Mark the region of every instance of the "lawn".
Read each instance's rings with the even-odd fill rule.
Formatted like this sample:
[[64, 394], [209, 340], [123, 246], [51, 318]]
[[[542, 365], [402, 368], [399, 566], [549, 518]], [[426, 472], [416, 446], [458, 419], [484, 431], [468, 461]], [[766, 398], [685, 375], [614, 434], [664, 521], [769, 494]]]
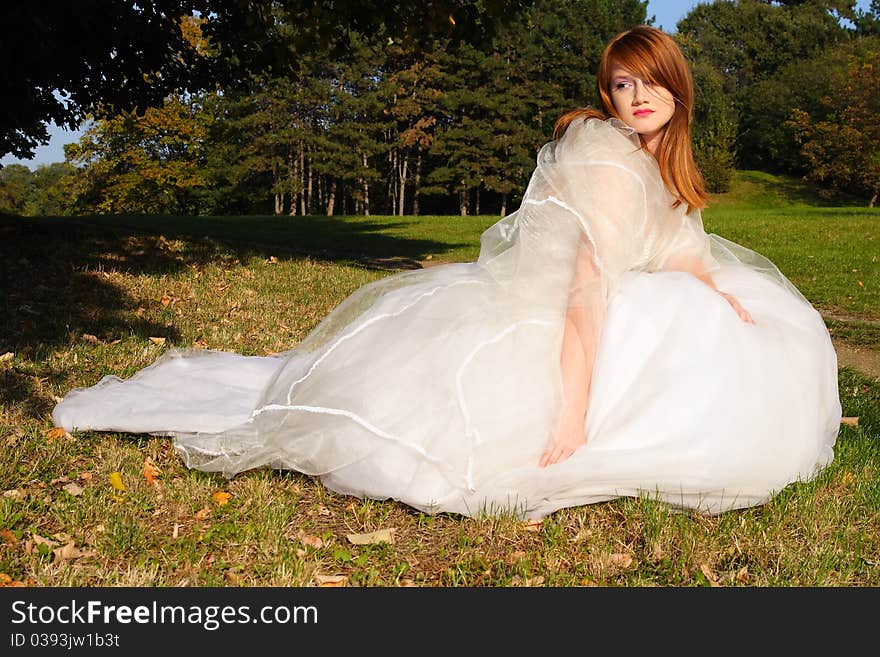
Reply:
[[[710, 517], [676, 512], [649, 500], [625, 499], [558, 511], [536, 526], [505, 517], [472, 519], [446, 514], [427, 516], [399, 503], [357, 499], [332, 493], [310, 478], [292, 472], [251, 471], [230, 479], [185, 469], [166, 438], [92, 432], [68, 436], [52, 430], [50, 414], [56, 399], [74, 387], [94, 384], [104, 373], [127, 377], [173, 346], [191, 346], [262, 355], [291, 348], [350, 292], [399, 268], [476, 258], [480, 233], [498, 217], [158, 217], [0, 218], [0, 276], [5, 304], [0, 322], [0, 582], [44, 586], [296, 586], [348, 584], [354, 586], [643, 586], [878, 586], [880, 572], [880, 380], [844, 368], [839, 373], [844, 416], [859, 416], [858, 426], [842, 426], [833, 464], [811, 482], [791, 485], [765, 506]], [[880, 349], [880, 212], [851, 205], [828, 205], [797, 183], [753, 172], [740, 172], [731, 191], [703, 213], [706, 228], [769, 256], [822, 312], [838, 340]], [[356, 544], [348, 536], [392, 528], [393, 543]]]

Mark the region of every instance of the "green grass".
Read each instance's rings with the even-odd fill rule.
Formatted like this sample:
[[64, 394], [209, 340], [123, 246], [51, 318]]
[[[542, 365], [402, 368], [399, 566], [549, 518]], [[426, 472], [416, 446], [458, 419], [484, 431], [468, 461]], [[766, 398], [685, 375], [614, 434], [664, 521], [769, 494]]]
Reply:
[[[447, 514], [429, 516], [398, 503], [357, 499], [332, 493], [306, 475], [266, 470], [246, 472], [232, 479], [185, 469], [166, 438], [88, 432], [69, 437], [50, 434], [53, 400], [76, 386], [91, 385], [107, 372], [127, 377], [172, 346], [199, 346], [262, 355], [294, 347], [339, 301], [363, 284], [430, 257], [437, 261], [474, 259], [480, 234], [496, 217], [230, 218], [95, 217], [24, 219], [0, 217], [0, 284], [4, 291], [0, 331], [0, 581], [45, 586], [306, 586], [344, 575], [349, 585], [486, 586], [713, 586], [880, 586], [880, 379], [842, 368], [839, 380], [844, 416], [859, 416], [858, 427], [842, 426], [834, 463], [811, 482], [791, 485], [766, 505], [710, 517], [672, 511], [665, 505], [640, 498], [559, 510], [535, 528], [506, 516], [473, 519]], [[837, 338], [872, 349], [880, 346], [877, 255], [878, 213], [859, 208], [810, 205], [794, 196], [792, 182], [744, 172], [732, 191], [704, 214], [707, 228], [770, 256], [821, 310], [839, 317], [828, 320]], [[394, 527], [394, 544], [353, 545], [346, 535]], [[59, 559], [52, 551], [72, 542], [82, 557]], [[145, 459], [159, 467], [158, 485], [151, 485], [143, 474]], [[110, 473], [121, 472], [125, 491], [110, 486]], [[232, 494], [225, 506], [211, 498], [219, 490]]]

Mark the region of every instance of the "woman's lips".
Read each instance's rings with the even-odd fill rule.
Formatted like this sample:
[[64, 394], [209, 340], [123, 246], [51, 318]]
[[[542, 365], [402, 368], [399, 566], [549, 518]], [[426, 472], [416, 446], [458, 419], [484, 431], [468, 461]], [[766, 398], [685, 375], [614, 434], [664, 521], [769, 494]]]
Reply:
[[645, 109], [646, 110], [639, 110], [634, 112], [634, 116], [640, 117], [641, 116], [645, 116], [649, 115], [653, 113], [653, 110], [649, 110]]

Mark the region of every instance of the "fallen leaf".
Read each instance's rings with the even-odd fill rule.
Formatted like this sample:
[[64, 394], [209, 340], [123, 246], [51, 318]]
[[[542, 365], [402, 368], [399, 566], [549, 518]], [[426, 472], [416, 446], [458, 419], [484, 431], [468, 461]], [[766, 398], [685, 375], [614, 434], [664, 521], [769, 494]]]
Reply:
[[53, 549], [53, 553], [55, 556], [55, 562], [58, 563], [62, 561], [76, 559], [93, 556], [94, 552], [82, 551], [75, 547], [75, 543], [71, 540], [70, 542], [61, 547]]
[[179, 537], [179, 533], [180, 525], [179, 523], [175, 523], [173, 527], [172, 535], [172, 539], [176, 539]]
[[81, 339], [85, 342], [97, 345], [101, 342], [95, 335], [91, 334], [82, 334]]
[[0, 587], [28, 587], [33, 586], [33, 580], [29, 580], [23, 581], [13, 580], [8, 574], [4, 573], [0, 573]]
[[841, 424], [844, 425], [854, 427], [858, 427], [859, 423], [859, 416], [852, 417], [841, 417]]
[[388, 543], [394, 543], [394, 538], [393, 534], [397, 531], [396, 528], [388, 528], [386, 529], [380, 529], [369, 533], [349, 534], [347, 536], [348, 541], [356, 545], [378, 544], [383, 542]]
[[109, 481], [113, 488], [120, 491], [125, 491], [126, 489], [122, 479], [121, 472], [116, 471], [109, 474]]
[[534, 587], [543, 585], [545, 578], [542, 576], [535, 576], [537, 577], [529, 578], [523, 580], [521, 585], [527, 587]]
[[18, 538], [16, 537], [14, 533], [7, 528], [3, 528], [0, 532], [0, 536], [7, 544], [13, 545], [18, 542]]
[[7, 352], [1, 355], [0, 356], [0, 362], [2, 362], [11, 361], [14, 357], [14, 356], [13, 352]]
[[82, 493], [84, 489], [75, 483], [69, 483], [62, 487], [62, 489], [72, 496], [78, 496]]
[[51, 440], [60, 439], [65, 437], [65, 436], [69, 437], [70, 435], [64, 428], [60, 427], [54, 427], [46, 432], [46, 437]]
[[207, 507], [203, 507], [202, 509], [194, 514], [194, 518], [198, 520], [204, 520], [210, 517], [212, 511]]
[[308, 534], [304, 531], [300, 531], [297, 535], [298, 540], [305, 545], [313, 547], [319, 549], [324, 546], [324, 541], [320, 537]]
[[268, 260], [269, 263], [274, 264], [278, 263], [279, 262], [278, 258], [274, 256], [270, 256]]
[[746, 565], [741, 568], [737, 573], [736, 578], [739, 583], [744, 583], [747, 581], [749, 573], [748, 570], [748, 566]]
[[31, 532], [31, 541], [36, 545], [46, 545], [47, 547], [54, 548], [58, 543], [58, 542], [48, 538], [39, 535]]
[[512, 565], [519, 561], [523, 559], [527, 556], [526, 552], [522, 550], [515, 550], [508, 555], [505, 562], [509, 565]]
[[193, 348], [202, 349], [207, 349], [208, 345], [206, 341], [202, 339], [193, 342]]
[[222, 506], [226, 505], [231, 497], [231, 494], [225, 491], [219, 491], [212, 494], [212, 499], [218, 506]]
[[17, 489], [11, 489], [3, 492], [3, 497], [9, 499], [16, 499], [24, 497], [24, 493]]
[[608, 562], [613, 567], [623, 570], [630, 568], [633, 563], [633, 559], [631, 555], [623, 553], [617, 553], [609, 555]]
[[348, 577], [344, 575], [315, 575], [315, 579], [320, 587], [346, 587], [348, 584]]
[[173, 299], [168, 295], [163, 295], [159, 300], [163, 307], [167, 307], [172, 303]]
[[143, 466], [143, 474], [149, 485], [154, 486], [158, 486], [157, 478], [160, 473], [159, 469], [154, 465], [150, 457], [146, 457]]
[[92, 479], [94, 473], [86, 471], [84, 472], [79, 473], [78, 478], [84, 481], [88, 481]]
[[400, 587], [415, 587], [416, 583], [411, 579], [401, 579], [398, 583], [399, 588]]
[[700, 567], [700, 570], [707, 579], [712, 587], [720, 586], [718, 581], [718, 577], [712, 570], [710, 566], [706, 564], [702, 564]]
[[152, 337], [152, 336], [148, 339], [155, 344], [161, 346], [165, 344], [166, 338], [162, 337]]
[[524, 526], [525, 530], [535, 532], [540, 532], [543, 524], [543, 520], [539, 519], [532, 519], [524, 522]]

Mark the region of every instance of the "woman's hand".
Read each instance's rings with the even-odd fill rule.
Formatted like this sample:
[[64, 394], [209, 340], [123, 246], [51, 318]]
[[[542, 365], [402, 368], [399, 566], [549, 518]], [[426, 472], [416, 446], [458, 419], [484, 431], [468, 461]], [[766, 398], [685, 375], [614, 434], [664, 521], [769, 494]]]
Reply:
[[563, 461], [568, 458], [580, 447], [586, 443], [582, 418], [580, 422], [571, 418], [564, 418], [559, 424], [558, 428], [551, 437], [538, 465], [542, 468]]
[[749, 312], [745, 310], [736, 298], [731, 294], [718, 290], [718, 292], [722, 297], [726, 299], [742, 321], [753, 324], [756, 324]]

